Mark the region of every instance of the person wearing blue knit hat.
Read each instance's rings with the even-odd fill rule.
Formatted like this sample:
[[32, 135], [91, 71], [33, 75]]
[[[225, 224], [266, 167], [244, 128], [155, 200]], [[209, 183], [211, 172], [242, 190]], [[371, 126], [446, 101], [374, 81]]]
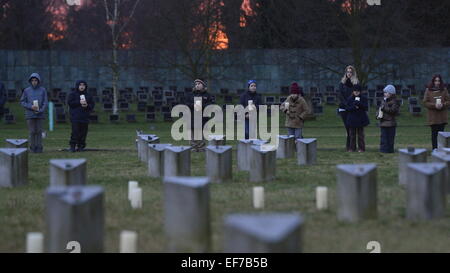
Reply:
[[[257, 111], [262, 102], [261, 96], [256, 92], [257, 86], [257, 84], [255, 80], [249, 80], [247, 83], [248, 90], [241, 95], [240, 100], [240, 104], [245, 108], [249, 105], [249, 101], [254, 107], [255, 111]], [[245, 139], [249, 139], [249, 116], [247, 112], [245, 115]]]
[[387, 85], [384, 89], [384, 99], [381, 104], [379, 109], [378, 109], [376, 118], [379, 120], [379, 126], [381, 131], [380, 144], [380, 153], [394, 153], [394, 146], [396, 131], [397, 122], [396, 121], [396, 117], [399, 113], [400, 105], [396, 98], [396, 88], [392, 85]]

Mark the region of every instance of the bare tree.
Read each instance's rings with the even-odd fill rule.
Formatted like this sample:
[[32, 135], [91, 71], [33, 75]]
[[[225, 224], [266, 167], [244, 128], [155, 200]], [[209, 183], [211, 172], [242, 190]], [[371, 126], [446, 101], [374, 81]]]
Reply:
[[[153, 63], [147, 64], [147, 71], [155, 76], [157, 71], [161, 70], [178, 71], [190, 80], [201, 77], [210, 80], [219, 78], [231, 63], [224, 65], [221, 61], [228, 52], [229, 45], [225, 27], [223, 23], [224, 7], [222, 1], [212, 0], [153, 0], [151, 4], [147, 1], [146, 5], [152, 5], [156, 8], [151, 11], [151, 15], [146, 14], [142, 11], [138, 11], [141, 24], [150, 26], [146, 28], [138, 28], [139, 37], [143, 38], [140, 42], [140, 48], [147, 49], [156, 49], [159, 59]], [[157, 21], [158, 29], [152, 28]]]
[[[113, 103], [113, 113], [117, 115], [118, 109], [118, 83], [120, 76], [120, 65], [118, 61], [118, 51], [121, 47], [120, 40], [124, 31], [133, 17], [140, 0], [104, 0], [104, 5], [106, 17], [107, 24], [109, 25], [111, 31], [112, 45], [112, 57], [110, 65], [112, 72]], [[128, 9], [130, 10], [128, 16], [124, 14], [124, 11]]]
[[253, 0], [259, 3], [256, 13], [256, 22], [252, 25], [255, 43], [265, 48], [296, 48], [315, 49], [315, 51], [305, 50], [298, 55], [308, 64], [314, 67], [316, 72], [331, 72], [341, 76], [346, 65], [354, 64], [363, 85], [380, 78], [387, 78], [396, 74], [395, 68], [387, 66], [399, 59], [406, 65], [414, 59], [409, 57], [407, 51], [398, 50], [396, 54], [403, 54], [402, 56], [389, 54], [390, 48], [407, 48], [413, 46], [411, 35], [412, 28], [408, 23], [404, 6], [408, 4], [406, 0], [390, 1], [383, 1], [381, 6], [368, 6], [366, 0], [306, 0], [302, 1], [288, 0], [283, 1], [269, 0]]

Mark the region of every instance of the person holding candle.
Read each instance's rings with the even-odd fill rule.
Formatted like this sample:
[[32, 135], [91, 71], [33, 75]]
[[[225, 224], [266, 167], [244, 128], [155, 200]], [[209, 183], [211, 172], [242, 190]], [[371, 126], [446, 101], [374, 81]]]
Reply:
[[396, 98], [396, 88], [392, 85], [387, 85], [384, 89], [384, 99], [381, 104], [378, 110], [376, 115], [379, 122], [379, 126], [381, 131], [380, 144], [380, 153], [394, 153], [394, 146], [396, 130], [397, 123], [396, 122], [396, 117], [399, 113], [400, 107], [399, 103]]
[[361, 89], [360, 85], [354, 85], [352, 95], [347, 99], [346, 108], [346, 112], [348, 112], [346, 125], [349, 127], [350, 137], [350, 152], [356, 152], [356, 145], [358, 142], [358, 152], [365, 152], [365, 148], [364, 129], [370, 122], [366, 111], [368, 110], [368, 101], [366, 97], [361, 95]]
[[[192, 94], [186, 99], [186, 105], [190, 108], [191, 112], [191, 142], [190, 142], [193, 152], [204, 152], [205, 150], [206, 142], [203, 138], [203, 131], [201, 140], [194, 140], [194, 118], [195, 112], [202, 112], [209, 105], [212, 104], [212, 99], [211, 95], [207, 91], [207, 82], [202, 79], [194, 79], [194, 85]], [[203, 112], [202, 115], [202, 122], [201, 129], [206, 124], [209, 119], [208, 117], [203, 117]]]
[[[240, 103], [245, 109], [249, 105], [248, 110], [251, 111], [258, 111], [259, 107], [262, 103], [262, 100], [260, 95], [256, 92], [257, 90], [257, 84], [255, 80], [250, 80], [247, 82], [247, 86], [248, 90], [241, 95], [240, 99]], [[249, 139], [250, 124], [249, 119], [249, 113], [245, 113], [245, 139]]]
[[290, 87], [290, 91], [291, 95], [287, 98], [285, 102], [281, 104], [280, 109], [282, 112], [286, 114], [285, 126], [288, 128], [288, 135], [294, 135], [295, 139], [302, 138], [302, 130], [304, 126], [304, 122], [305, 118], [309, 111], [309, 108], [307, 103], [303, 97], [302, 91], [296, 82], [293, 82]]
[[70, 112], [70, 118], [72, 126], [72, 130], [70, 139], [69, 143], [71, 152], [77, 152], [75, 151], [83, 152], [86, 146], [86, 138], [88, 133], [89, 117], [95, 106], [95, 102], [92, 95], [87, 92], [87, 88], [88, 86], [86, 81], [80, 80], [75, 83], [75, 90], [69, 94], [68, 101]]
[[427, 118], [428, 120], [428, 124], [431, 128], [431, 132], [432, 146], [433, 150], [437, 149], [437, 140], [438, 132], [445, 130], [445, 126], [448, 122], [448, 107], [450, 107], [450, 99], [447, 88], [446, 88], [441, 76], [438, 74], [433, 76], [431, 82], [429, 83], [425, 92], [423, 101], [424, 105], [428, 110]]
[[7, 100], [7, 95], [5, 87], [3, 83], [1, 81], [0, 83], [0, 122], [3, 118], [4, 112], [4, 106]]
[[345, 73], [339, 85], [338, 94], [339, 103], [339, 107], [337, 110], [343, 121], [346, 131], [346, 150], [350, 152], [350, 133], [349, 128], [347, 125], [347, 121], [348, 113], [346, 109], [347, 107], [347, 100], [351, 95], [353, 91], [354, 86], [358, 84], [359, 82], [356, 71], [354, 67], [350, 65], [345, 68]]
[[44, 114], [48, 106], [48, 101], [47, 92], [45, 88], [41, 86], [41, 79], [38, 73], [32, 73], [29, 79], [30, 87], [24, 89], [21, 97], [20, 102], [21, 106], [25, 109], [25, 113], [29, 135], [30, 151], [34, 153], [43, 153], [42, 138], [42, 125], [45, 118]]

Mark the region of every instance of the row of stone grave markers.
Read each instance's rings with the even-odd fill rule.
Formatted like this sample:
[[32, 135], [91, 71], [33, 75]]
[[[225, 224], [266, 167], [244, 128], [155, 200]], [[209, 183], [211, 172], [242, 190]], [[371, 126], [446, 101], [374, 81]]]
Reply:
[[[76, 241], [84, 252], [102, 252], [104, 233], [104, 189], [98, 186], [86, 186], [86, 159], [67, 160], [50, 160], [50, 186], [46, 192], [46, 223], [47, 229], [46, 252], [67, 252], [68, 243]], [[190, 251], [203, 252], [211, 250], [211, 236], [209, 202], [209, 185], [212, 180], [208, 177], [185, 177], [178, 175], [164, 176], [164, 206], [165, 224], [164, 228], [169, 240], [169, 250], [176, 252]], [[301, 252], [301, 232], [304, 218], [298, 214], [274, 213], [263, 213], [259, 214], [231, 214], [224, 217], [224, 252]], [[448, 172], [450, 157], [450, 149], [442, 146], [432, 154], [433, 163], [426, 163], [423, 149], [400, 149], [399, 166], [407, 166], [406, 177], [407, 197], [406, 218], [413, 220], [425, 220], [443, 217], [445, 211], [446, 195], [450, 188]], [[337, 165], [337, 215], [339, 220], [353, 222], [377, 217], [377, 176], [375, 164], [361, 164], [357, 165]], [[27, 150], [22, 148], [0, 149], [2, 174], [2, 185], [13, 186], [24, 185], [28, 181], [22, 177], [28, 172]], [[135, 252], [137, 237], [136, 233], [122, 232], [121, 237], [121, 252]], [[263, 207], [260, 189], [254, 189], [254, 197], [255, 207]], [[30, 241], [38, 241], [42, 239], [42, 235], [30, 233]], [[181, 148], [173, 153], [180, 154], [190, 150]], [[316, 194], [322, 196], [326, 190], [318, 188]], [[404, 175], [399, 169], [399, 184]], [[172, 157], [174, 162], [184, 157]], [[321, 206], [326, 206], [322, 197]]]
[[[173, 252], [197, 252], [201, 253], [211, 251], [211, 229], [210, 206], [210, 192], [209, 185], [211, 180], [207, 177], [166, 177], [164, 179], [164, 228], [168, 241], [168, 251]], [[223, 240], [224, 244], [223, 251], [228, 253], [265, 252], [301, 252], [303, 217], [297, 213], [266, 213], [250, 214], [229, 214], [223, 219], [224, 231]]]
[[[238, 170], [249, 172], [249, 180], [252, 182], [262, 182], [274, 180], [276, 175], [276, 158], [290, 158], [294, 156], [297, 149], [297, 161], [299, 165], [311, 165], [316, 163], [317, 143], [316, 139], [298, 139], [296, 142], [293, 136], [280, 136], [280, 145], [278, 149], [267, 149], [266, 141], [255, 139], [243, 140], [239, 140], [237, 146], [237, 164]], [[138, 158], [143, 162], [148, 163], [148, 176], [153, 177], [176, 176], [190, 176], [191, 160], [191, 147], [187, 146], [175, 146], [169, 143], [161, 144], [159, 138], [155, 135], [137, 134], [137, 142]], [[213, 182], [221, 183], [232, 180], [232, 146], [225, 145], [225, 136], [213, 136], [206, 148], [206, 176], [210, 177]]]
[[[220, 183], [232, 180], [232, 146], [227, 146], [224, 136], [211, 136], [206, 151], [206, 177], [190, 177], [191, 148], [187, 146], [174, 146], [170, 144], [161, 144], [155, 135], [145, 135], [140, 132], [137, 137], [138, 156], [140, 160], [147, 159], [149, 176], [163, 178], [164, 192], [164, 228], [168, 241], [168, 251], [173, 252], [207, 252], [211, 250], [211, 226], [209, 200], [209, 186], [210, 182]], [[264, 213], [262, 214], [235, 214], [227, 215], [224, 219], [224, 252], [301, 252], [301, 234], [303, 219], [300, 214], [284, 213]], [[255, 139], [239, 141], [237, 151], [238, 169], [248, 171], [252, 182], [270, 181], [275, 179], [276, 167], [276, 159], [294, 157], [296, 148], [294, 136], [280, 136], [285, 142], [287, 149], [281, 153], [275, 149], [265, 149], [266, 141]], [[316, 163], [316, 139], [305, 139], [297, 143], [298, 149], [305, 154], [298, 160], [303, 165]], [[264, 208], [264, 187], [253, 187], [253, 206], [258, 209]], [[322, 190], [320, 196], [322, 209], [326, 207], [326, 195]]]

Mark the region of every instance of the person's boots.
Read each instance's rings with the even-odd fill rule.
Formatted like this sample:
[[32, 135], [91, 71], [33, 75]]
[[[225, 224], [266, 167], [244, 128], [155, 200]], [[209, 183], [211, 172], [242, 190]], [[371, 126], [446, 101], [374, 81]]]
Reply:
[[80, 152], [84, 152], [85, 149], [83, 145], [78, 145], [77, 147], [77, 151]]
[[70, 152], [75, 153], [73, 152], [77, 152], [76, 151], [75, 145], [71, 144], [70, 147]]

